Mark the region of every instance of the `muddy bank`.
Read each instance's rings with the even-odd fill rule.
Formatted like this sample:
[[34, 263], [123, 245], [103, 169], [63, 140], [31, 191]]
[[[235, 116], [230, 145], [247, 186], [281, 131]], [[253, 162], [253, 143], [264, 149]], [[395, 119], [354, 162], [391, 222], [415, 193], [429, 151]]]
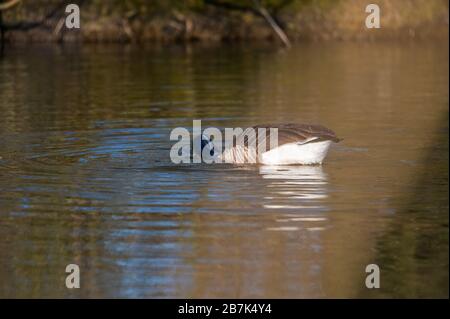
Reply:
[[[196, 41], [205, 42], [236, 41], [280, 41], [274, 31], [262, 17], [244, 6], [232, 8], [204, 3], [195, 6], [173, 7], [168, 6], [152, 10], [143, 5], [114, 6], [95, 1], [80, 1], [81, 9], [81, 28], [77, 30], [69, 30], [62, 26], [64, 17], [64, 8], [45, 19], [58, 3], [54, 1], [46, 1], [47, 5], [37, 2], [26, 2], [3, 12], [4, 38], [6, 42], [41, 42], [58, 41], [71, 42], [75, 41], [90, 42], [146, 42], [155, 41], [163, 43]], [[304, 40], [373, 40], [386, 39], [437, 38], [444, 39], [448, 37], [448, 0], [380, 0], [376, 2], [381, 10], [381, 29], [367, 29], [365, 25], [366, 13], [365, 8], [371, 1], [357, 0], [321, 1], [287, 1], [288, 4], [276, 8], [268, 6], [268, 10], [292, 42]], [[26, 26], [38, 21], [37, 26], [31, 28], [19, 26]]]

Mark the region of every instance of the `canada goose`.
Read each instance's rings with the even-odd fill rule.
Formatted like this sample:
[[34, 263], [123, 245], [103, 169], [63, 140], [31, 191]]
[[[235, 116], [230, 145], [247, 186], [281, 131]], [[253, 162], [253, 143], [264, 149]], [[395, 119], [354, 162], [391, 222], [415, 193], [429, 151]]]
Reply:
[[[286, 124], [269, 124], [257, 125], [246, 130], [231, 141], [234, 144], [226, 146], [223, 153], [217, 155], [224, 163], [258, 163], [268, 165], [280, 165], [301, 164], [306, 165], [317, 164], [321, 164], [326, 156], [331, 144], [341, 141], [332, 130], [320, 125], [313, 125], [288, 123]], [[271, 129], [278, 129], [278, 145], [272, 148], [269, 146]], [[202, 151], [205, 147], [209, 149], [211, 154], [214, 153], [214, 142], [202, 135]], [[261, 128], [265, 128], [266, 136], [259, 139], [258, 132]], [[259, 145], [262, 143], [266, 143], [265, 151], [260, 152]], [[256, 134], [248, 135], [250, 129]]]

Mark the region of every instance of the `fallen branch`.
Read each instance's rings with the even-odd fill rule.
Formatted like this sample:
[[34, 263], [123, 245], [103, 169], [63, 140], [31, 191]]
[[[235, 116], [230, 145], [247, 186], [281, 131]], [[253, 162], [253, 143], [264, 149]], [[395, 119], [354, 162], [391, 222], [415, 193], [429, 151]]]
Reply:
[[62, 30], [65, 23], [65, 17], [61, 17], [55, 27], [53, 33], [54, 36], [60, 41], [62, 40], [63, 36]]
[[291, 47], [291, 44], [287, 36], [280, 26], [279, 26], [269, 13], [265, 8], [261, 6], [258, 0], [254, 0], [255, 5], [258, 11], [265, 19], [269, 24], [284, 44], [287, 47]]
[[0, 3], [0, 11], [9, 9], [10, 8], [18, 4], [21, 0], [11, 0], [11, 1], [4, 3]]
[[[60, 15], [65, 15], [65, 11], [64, 9], [67, 5], [67, 1], [62, 1], [51, 11], [41, 19], [37, 21], [12, 23], [7, 24], [7, 23], [0, 24], [0, 28], [6, 31], [16, 30], [23, 31], [27, 31], [41, 26], [51, 19]], [[85, 0], [79, 0], [75, 2], [81, 7]]]
[[50, 12], [40, 20], [38, 21], [27, 22], [9, 23], [11, 24], [4, 23], [0, 26], [6, 31], [15, 30], [25, 31], [38, 27], [42, 25], [48, 20], [52, 18], [58, 14], [59, 13], [64, 13], [64, 12], [63, 8], [66, 6], [66, 2], [62, 2], [58, 5]]
[[[211, 5], [225, 9], [238, 11], [245, 12], [251, 12], [256, 15], [263, 17], [270, 26], [286, 47], [292, 47], [289, 39], [283, 30], [269, 12], [269, 11], [262, 6], [259, 0], [253, 0], [254, 6], [246, 6], [234, 3], [222, 1], [212, 0], [205, 0], [205, 3]], [[287, 0], [282, 3], [286, 4], [290, 3], [290, 0]], [[276, 9], [280, 9], [281, 5]]]

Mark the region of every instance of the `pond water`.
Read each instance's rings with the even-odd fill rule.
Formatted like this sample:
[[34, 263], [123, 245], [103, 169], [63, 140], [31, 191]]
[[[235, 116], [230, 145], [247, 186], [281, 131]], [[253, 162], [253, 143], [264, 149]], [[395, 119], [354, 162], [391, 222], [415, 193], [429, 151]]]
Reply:
[[[352, 43], [300, 44], [287, 51], [268, 46], [226, 45], [217, 47], [181, 46], [164, 47], [116, 45], [52, 46], [7, 47], [0, 58], [0, 267], [0, 297], [193, 297], [267, 298], [398, 297], [448, 297], [448, 43]], [[170, 160], [170, 131], [176, 127], [191, 128], [193, 119], [201, 119], [203, 127], [245, 127], [266, 122], [320, 123], [334, 130], [344, 140], [332, 148], [323, 166], [290, 166], [282, 167], [191, 164], [175, 165]], [[73, 262], [81, 267], [81, 289], [65, 288], [65, 266]], [[366, 265], [376, 263], [381, 269], [381, 289], [365, 288]]]

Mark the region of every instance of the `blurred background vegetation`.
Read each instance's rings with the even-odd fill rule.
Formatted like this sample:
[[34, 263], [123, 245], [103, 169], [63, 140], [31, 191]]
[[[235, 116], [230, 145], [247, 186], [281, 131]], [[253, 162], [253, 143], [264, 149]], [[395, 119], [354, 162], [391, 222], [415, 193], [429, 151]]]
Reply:
[[[393, 38], [443, 38], [448, 36], [448, 0], [379, 0], [375, 1], [381, 7], [381, 29], [366, 29], [364, 22], [367, 15], [364, 8], [374, 1], [364, 0], [176, 0], [156, 1], [134, 0], [75, 0], [71, 1], [51, 0], [0, 0], [0, 27], [5, 41], [56, 41], [123, 42], [159, 41], [163, 42], [190, 41], [228, 41], [261, 40], [278, 41], [278, 35], [261, 13], [261, 8], [265, 10], [291, 41], [336, 39], [341, 40], [367, 40]], [[70, 3], [80, 4], [82, 27], [77, 31], [64, 29], [62, 22], [65, 16], [64, 7]]]

